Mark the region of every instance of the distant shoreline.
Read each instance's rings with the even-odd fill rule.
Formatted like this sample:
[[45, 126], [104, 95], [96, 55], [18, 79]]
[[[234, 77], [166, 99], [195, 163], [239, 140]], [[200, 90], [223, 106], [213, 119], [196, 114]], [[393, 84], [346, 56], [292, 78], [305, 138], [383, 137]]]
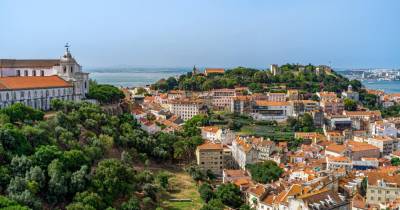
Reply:
[[[142, 87], [150, 85], [163, 78], [174, 77], [184, 74], [192, 70], [189, 68], [114, 68], [99, 68], [97, 69], [92, 69], [88, 70], [91, 79], [95, 80], [99, 83], [104, 84], [110, 84], [119, 87]], [[400, 81], [396, 80], [392, 81], [365, 80], [361, 82], [368, 88], [374, 89], [383, 90], [388, 93], [400, 92]]]

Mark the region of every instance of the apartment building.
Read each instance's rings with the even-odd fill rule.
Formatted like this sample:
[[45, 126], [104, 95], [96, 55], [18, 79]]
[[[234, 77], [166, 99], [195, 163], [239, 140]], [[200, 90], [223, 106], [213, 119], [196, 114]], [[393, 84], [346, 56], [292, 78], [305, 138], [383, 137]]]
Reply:
[[380, 156], [380, 151], [378, 147], [362, 142], [349, 141], [345, 144], [334, 144], [328, 145], [325, 149], [325, 155], [328, 155], [336, 157], [344, 156], [348, 157], [352, 160], [357, 161], [362, 159], [360, 158], [379, 158]]
[[214, 109], [221, 110], [229, 110], [231, 107], [232, 101], [235, 96], [236, 96], [236, 92], [235, 89], [215, 89], [211, 91], [211, 102]]
[[235, 159], [238, 164], [240, 168], [245, 169], [246, 165], [266, 160], [271, 160], [270, 156], [272, 152], [276, 151], [275, 143], [273, 141], [267, 140], [261, 137], [260, 138], [252, 137], [237, 137], [232, 143], [231, 149], [233, 158]]
[[367, 174], [368, 180], [366, 196], [366, 202], [369, 204], [386, 204], [390, 202], [395, 200], [400, 197], [400, 175], [394, 172], [382, 171], [374, 171]]
[[222, 176], [223, 164], [223, 146], [220, 144], [216, 144], [208, 142], [198, 146], [196, 150], [196, 156], [197, 164], [199, 167], [203, 172], [207, 172], [209, 170], [211, 171], [216, 175]]
[[266, 120], [285, 121], [290, 116], [292, 116], [293, 110], [293, 106], [288, 102], [278, 102], [261, 100], [257, 100], [253, 102], [252, 117], [258, 120]]
[[320, 101], [320, 105], [322, 109], [326, 115], [339, 115], [343, 113], [344, 109], [344, 104], [342, 100], [340, 99], [325, 99]]
[[221, 127], [215, 126], [206, 126], [201, 128], [201, 134], [202, 138], [212, 142], [213, 143], [219, 143], [226, 144], [230, 145], [234, 139], [235, 138], [235, 134], [229, 129], [219, 128]]
[[179, 99], [177, 99], [169, 100], [170, 106], [170, 112], [177, 115], [186, 121], [186, 120], [190, 119], [194, 116], [199, 114], [206, 113], [207, 109], [206, 105], [205, 105], [203, 100], [199, 99], [183, 98]]
[[395, 123], [390, 122], [386, 120], [382, 120], [384, 121], [376, 121], [373, 123], [371, 123], [370, 130], [371, 130], [371, 134], [375, 136], [389, 136], [393, 138], [397, 138], [399, 131], [396, 127]]
[[287, 96], [288, 100], [299, 100], [300, 98], [299, 91], [295, 89], [291, 89], [293, 90], [287, 90]]
[[318, 111], [320, 108], [319, 103], [318, 101], [308, 100], [293, 100], [289, 102], [292, 104], [293, 108], [293, 115], [296, 116], [302, 115], [305, 113], [316, 111]]
[[241, 114], [250, 113], [252, 108], [252, 97], [250, 96], [235, 96], [231, 101], [231, 112], [235, 113], [236, 114]]
[[286, 101], [286, 93], [267, 93], [268, 101], [281, 102]]
[[392, 138], [388, 136], [375, 136], [368, 138], [366, 141], [370, 144], [375, 146], [379, 148], [382, 156], [386, 156], [389, 155], [395, 151], [399, 150], [398, 149], [398, 140], [394, 138]]
[[315, 94], [319, 97], [320, 101], [327, 100], [332, 100], [337, 99], [337, 96], [335, 92], [330, 92], [324, 91], [322, 92], [318, 92]]

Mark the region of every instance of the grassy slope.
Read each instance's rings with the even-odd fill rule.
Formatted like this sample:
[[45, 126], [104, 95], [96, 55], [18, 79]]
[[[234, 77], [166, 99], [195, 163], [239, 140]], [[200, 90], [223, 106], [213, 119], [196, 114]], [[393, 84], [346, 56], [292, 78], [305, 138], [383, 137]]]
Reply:
[[[190, 176], [186, 172], [182, 171], [168, 171], [171, 173], [170, 184], [171, 188], [170, 192], [164, 192], [161, 198], [162, 207], [169, 210], [197, 210], [202, 207], [203, 203], [198, 192], [196, 184]], [[170, 202], [169, 199], [192, 199], [192, 202]]]

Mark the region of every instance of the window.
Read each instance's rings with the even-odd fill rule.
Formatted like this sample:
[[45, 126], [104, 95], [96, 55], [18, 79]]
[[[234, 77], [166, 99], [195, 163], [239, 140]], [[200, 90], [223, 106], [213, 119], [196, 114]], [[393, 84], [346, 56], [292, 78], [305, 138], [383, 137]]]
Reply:
[[19, 70], [16, 71], [17, 76], [21, 76], [21, 71]]
[[45, 71], [41, 70], [41, 76], [44, 76], [44, 72]]
[[28, 71], [26, 69], [24, 72], [24, 76], [28, 76]]
[[33, 76], [38, 76], [36, 74], [36, 70], [33, 70], [32, 72]]
[[73, 67], [71, 65], [70, 70], [70, 72], [73, 73]]
[[67, 71], [66, 66], [63, 66], [63, 73], [65, 74]]
[[9, 100], [9, 93], [6, 93], [6, 100]]

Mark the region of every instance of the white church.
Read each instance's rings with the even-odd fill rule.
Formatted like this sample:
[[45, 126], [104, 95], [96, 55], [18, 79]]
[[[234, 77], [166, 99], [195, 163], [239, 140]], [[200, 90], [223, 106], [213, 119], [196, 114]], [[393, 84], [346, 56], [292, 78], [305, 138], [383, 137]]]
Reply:
[[5, 59], [0, 59], [0, 109], [15, 103], [19, 102], [37, 109], [50, 110], [50, 100], [55, 99], [78, 101], [84, 99], [89, 89], [89, 73], [82, 72], [82, 68], [70, 54], [68, 43], [64, 55], [59, 59], [51, 59], [41, 60], [37, 59], [27, 60]]

